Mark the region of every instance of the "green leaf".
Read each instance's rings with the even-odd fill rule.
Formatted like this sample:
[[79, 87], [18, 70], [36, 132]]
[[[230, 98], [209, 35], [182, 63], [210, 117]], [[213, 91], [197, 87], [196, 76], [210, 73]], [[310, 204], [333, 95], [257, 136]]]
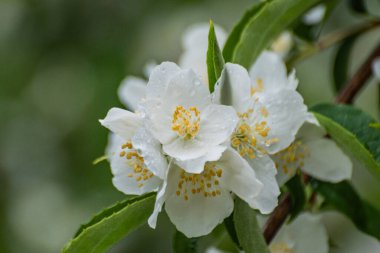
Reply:
[[231, 215], [224, 220], [224, 224], [228, 234], [233, 242], [234, 242], [237, 247], [241, 249], [241, 248], [237, 235], [234, 223], [234, 213], [231, 214]]
[[197, 244], [198, 238], [188, 238], [182, 233], [178, 231], [176, 231], [176, 232], [173, 239], [173, 249], [175, 253], [196, 253], [198, 252], [197, 248]]
[[292, 206], [292, 210], [290, 218], [291, 220], [295, 219], [298, 215], [303, 209], [305, 205], [306, 201], [306, 196], [302, 181], [299, 175], [296, 175], [286, 183], [286, 186], [291, 196]]
[[232, 61], [240, 64], [247, 68], [251, 66], [251, 65], [263, 50], [269, 46], [272, 41], [278, 37], [280, 33], [294, 22], [299, 16], [304, 14], [308, 9], [319, 2], [321, 0], [274, 0], [269, 2], [259, 10], [259, 12], [255, 15], [250, 20], [246, 25], [241, 33], [240, 38], [234, 50]]
[[216, 82], [220, 76], [223, 69], [224, 64], [224, 60], [220, 49], [217, 40], [213, 23], [214, 22], [210, 21], [210, 28], [208, 38], [207, 62], [208, 77], [209, 85], [209, 89], [211, 93], [212, 91], [213, 93]]
[[151, 193], [145, 195], [136, 197], [120, 202], [96, 215], [91, 221], [81, 227], [72, 240], [66, 245], [62, 251], [64, 253], [100, 253], [104, 252], [117, 242], [128, 234], [144, 224], [150, 215], [152, 213], [155, 199], [155, 193]]
[[246, 253], [269, 253], [269, 250], [267, 246], [260, 227], [257, 221], [256, 216], [256, 212], [247, 205], [249, 204], [238, 198], [235, 200], [234, 219], [235, 227], [238, 239], [243, 249]]
[[344, 149], [351, 154], [359, 161], [364, 164], [367, 169], [374, 175], [380, 179], [380, 130], [376, 128], [370, 127], [377, 122], [369, 115], [357, 108], [347, 105], [339, 105], [321, 104], [311, 108], [320, 123], [326, 130], [331, 137]]
[[353, 221], [357, 228], [368, 234], [380, 239], [380, 211], [367, 202], [362, 200], [353, 187], [346, 181], [335, 184], [331, 183], [323, 182], [313, 179], [311, 182], [312, 187], [320, 194], [324, 197], [328, 208], [333, 208], [340, 212], [344, 214]]
[[249, 21], [260, 11], [262, 7], [269, 3], [269, 1], [264, 1], [262, 2], [256, 2], [251, 8], [247, 10], [243, 16], [239, 21], [234, 27], [227, 39], [223, 49], [223, 55], [226, 62], [230, 62], [232, 59], [234, 50], [240, 38], [242, 32]]
[[353, 36], [344, 41], [339, 47], [336, 54], [334, 62], [333, 70], [334, 86], [336, 92], [338, 92], [343, 88], [347, 81], [349, 77], [350, 55], [352, 49], [355, 43], [357, 36]]

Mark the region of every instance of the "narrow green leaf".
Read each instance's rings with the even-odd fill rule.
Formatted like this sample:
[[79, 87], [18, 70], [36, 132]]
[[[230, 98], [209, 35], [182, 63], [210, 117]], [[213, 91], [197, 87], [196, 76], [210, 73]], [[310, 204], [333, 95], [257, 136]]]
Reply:
[[350, 54], [355, 43], [357, 36], [353, 36], [344, 41], [339, 47], [336, 54], [334, 62], [333, 70], [334, 86], [336, 92], [339, 92], [344, 86], [349, 78]]
[[329, 135], [344, 149], [351, 154], [359, 161], [364, 164], [367, 169], [374, 175], [380, 179], [380, 130], [370, 126], [377, 123], [372, 117], [359, 109], [348, 105], [339, 105], [321, 104], [311, 108], [321, 125], [324, 126]]
[[267, 48], [274, 39], [277, 38], [282, 31], [293, 23], [299, 16], [304, 14], [308, 9], [319, 2], [321, 0], [273, 0], [262, 7], [258, 13], [247, 23], [242, 32], [239, 40], [234, 51], [232, 61], [240, 64], [247, 68], [251, 66], [262, 51], [263, 49]]
[[173, 249], [175, 253], [196, 253], [198, 252], [197, 245], [198, 238], [188, 238], [182, 233], [178, 231], [176, 231], [176, 232], [173, 239]]
[[237, 247], [241, 249], [241, 248], [237, 235], [234, 223], [234, 216], [233, 218], [234, 213], [231, 214], [231, 215], [224, 220], [224, 224], [228, 234], [233, 242], [234, 242]]
[[267, 246], [260, 227], [257, 221], [256, 216], [256, 212], [247, 205], [249, 204], [238, 198], [235, 200], [234, 219], [235, 227], [238, 239], [243, 249], [246, 253], [269, 253], [269, 250]]
[[126, 200], [106, 209], [97, 215], [89, 222], [81, 227], [72, 240], [66, 245], [62, 251], [64, 253], [103, 253], [118, 241], [137, 228], [146, 222], [151, 213], [152, 213], [156, 194], [152, 193]]
[[357, 228], [368, 234], [380, 239], [380, 210], [379, 210], [367, 202], [362, 200], [355, 190], [347, 181], [338, 183], [336, 184], [318, 181], [313, 179], [311, 183], [312, 187], [320, 194], [324, 197], [328, 208], [333, 208], [340, 212], [344, 214], [353, 221]]
[[291, 220], [295, 219], [298, 215], [303, 209], [305, 205], [306, 201], [306, 196], [303, 184], [299, 175], [296, 175], [286, 183], [286, 186], [291, 196], [292, 204], [292, 208], [291, 217], [290, 215]]
[[220, 76], [223, 69], [224, 64], [224, 60], [220, 49], [217, 40], [213, 23], [214, 22], [210, 21], [210, 28], [208, 38], [207, 62], [208, 77], [209, 85], [209, 89], [211, 93], [212, 91], [213, 93], [216, 82]]
[[223, 49], [223, 55], [226, 62], [230, 62], [232, 59], [234, 50], [240, 38], [242, 32], [245, 27], [250, 20], [260, 11], [262, 7], [269, 3], [269, 1], [265, 1], [261, 2], [256, 2], [251, 8], [247, 10], [243, 16], [235, 26], [230, 34], [227, 39]]

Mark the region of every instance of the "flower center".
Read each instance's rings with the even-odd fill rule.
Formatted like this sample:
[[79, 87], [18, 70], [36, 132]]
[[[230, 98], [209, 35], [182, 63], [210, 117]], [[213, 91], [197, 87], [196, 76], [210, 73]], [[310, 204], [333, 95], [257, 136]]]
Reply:
[[173, 131], [177, 132], [178, 135], [186, 139], [192, 139], [196, 136], [200, 129], [200, 111], [195, 107], [190, 107], [188, 111], [182, 106], [176, 106], [176, 108], [173, 114], [172, 126], [171, 127]]
[[261, 107], [257, 112], [252, 108], [244, 113], [238, 113], [240, 120], [231, 138], [231, 143], [234, 148], [239, 152], [241, 156], [247, 156], [253, 159], [256, 157], [256, 151], [260, 151], [262, 153], [266, 153], [261, 144], [268, 146], [278, 141], [278, 139], [276, 138], [269, 139], [267, 138], [271, 128], [267, 124], [266, 119], [268, 115], [268, 112], [265, 107]]
[[301, 169], [304, 165], [304, 158], [310, 155], [310, 153], [306, 145], [304, 145], [300, 140], [293, 142], [289, 147], [275, 155], [276, 161], [276, 165], [277, 169], [282, 169], [284, 173], [291, 175], [293, 175], [296, 173], [297, 169]]
[[183, 196], [183, 197], [186, 202], [189, 198], [189, 195], [193, 195], [200, 194], [206, 197], [215, 197], [220, 195], [221, 193], [219, 185], [219, 180], [222, 176], [222, 169], [216, 166], [215, 162], [209, 162], [205, 165], [203, 173], [198, 174], [194, 174], [188, 173], [183, 170], [181, 170], [176, 192], [177, 197]]
[[285, 243], [273, 243], [275, 244], [271, 244], [269, 248], [270, 248], [270, 252], [273, 253], [292, 253], [294, 252], [292, 248], [290, 247]]
[[134, 178], [140, 188], [144, 186], [144, 182], [153, 177], [154, 175], [153, 173], [148, 170], [144, 162], [144, 158], [140, 156], [138, 152], [134, 149], [132, 143], [128, 142], [122, 145], [122, 151], [119, 153], [120, 157], [125, 157], [129, 166], [133, 169], [133, 172], [129, 173], [127, 177]]

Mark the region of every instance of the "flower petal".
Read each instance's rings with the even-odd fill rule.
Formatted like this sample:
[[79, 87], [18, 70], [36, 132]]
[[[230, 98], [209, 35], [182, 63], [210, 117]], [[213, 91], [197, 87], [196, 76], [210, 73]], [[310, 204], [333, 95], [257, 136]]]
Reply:
[[[177, 229], [183, 233], [189, 238], [196, 237], [208, 234], [227, 217], [233, 212], [233, 199], [228, 191], [221, 190], [219, 195], [206, 197], [202, 194], [189, 194], [188, 200], [186, 200], [181, 196], [176, 195], [175, 191], [171, 191], [168, 195], [165, 204], [165, 209], [170, 219]], [[180, 178], [178, 171], [173, 177], [168, 178], [169, 182], [168, 184], [176, 185]]]
[[[156, 227], [158, 215], [161, 212], [163, 204], [165, 203], [166, 199], [167, 181], [165, 176], [165, 179], [162, 184], [156, 196], [156, 199], [154, 208], [153, 212], [149, 218], [148, 219], [148, 223], [150, 227], [154, 229]], [[171, 170], [170, 169], [169, 167], [167, 171]]]
[[374, 75], [374, 77], [378, 80], [380, 80], [380, 57], [378, 57], [373, 61], [372, 66], [372, 71]]
[[203, 142], [207, 145], [217, 145], [229, 140], [230, 137], [235, 128], [238, 121], [238, 118], [235, 111], [232, 107], [212, 104], [205, 108], [205, 110], [201, 112], [200, 117], [200, 128], [199, 132], [195, 138]]
[[311, 141], [305, 143], [305, 144], [309, 150], [310, 155], [304, 158], [304, 167], [301, 169], [308, 174], [318, 179], [325, 181], [336, 183], [347, 179], [351, 179], [352, 171], [352, 163], [350, 160], [332, 140], [324, 139], [319, 139]]
[[187, 160], [199, 158], [205, 155], [206, 154], [209, 147], [202, 142], [195, 139], [185, 140], [181, 138], [176, 138], [174, 141], [168, 144], [164, 144], [163, 147], [164, 152], [173, 157], [177, 159], [182, 161]]
[[224, 68], [215, 88], [213, 95], [213, 100], [217, 103], [225, 105], [230, 105], [234, 107], [237, 112], [242, 113], [246, 112], [248, 108], [249, 102], [251, 98], [251, 81], [249, 76], [247, 70], [238, 64], [226, 63]]
[[172, 77], [180, 71], [180, 69], [175, 63], [169, 62], [164, 62], [159, 65], [158, 65], [152, 70], [147, 86], [147, 96], [146, 94], [147, 99], [154, 98], [158, 98], [162, 96], [165, 92], [170, 81]]
[[294, 85], [288, 86], [288, 81], [286, 69], [285, 65], [283, 61], [279, 55], [273, 52], [267, 51], [263, 51], [249, 71], [249, 74], [252, 80], [252, 84], [260, 90], [260, 83], [262, 83], [265, 92], [270, 91], [287, 88], [291, 88], [292, 89]]
[[99, 121], [102, 125], [110, 130], [116, 134], [122, 137], [126, 140], [131, 139], [137, 129], [141, 126], [142, 122], [141, 117], [136, 114], [123, 109], [115, 108], [111, 108], [104, 119]]
[[136, 77], [132, 76], [129, 76], [124, 79], [119, 87], [118, 91], [118, 95], [120, 100], [126, 107], [127, 108], [132, 111], [136, 111], [138, 105], [143, 98], [145, 98], [146, 94], [147, 85], [147, 81], [141, 78]]
[[[200, 24], [195, 24], [191, 26], [186, 30], [184, 34], [182, 43], [185, 50], [192, 49], [204, 49], [204, 56], [206, 56], [207, 46], [208, 48], [208, 38], [209, 30], [210, 26], [209, 23], [198, 23]], [[214, 24], [215, 31], [218, 42], [221, 48], [224, 44], [227, 37], [227, 35], [225, 31], [219, 26]]]
[[161, 144], [148, 132], [146, 128], [140, 128], [133, 137], [132, 140], [133, 148], [138, 149], [144, 159], [145, 164], [148, 168], [151, 171], [157, 176], [162, 179], [163, 179], [165, 175], [168, 168], [168, 164], [163, 154]]
[[269, 140], [277, 140], [268, 146], [262, 147], [267, 150], [269, 154], [274, 154], [289, 146], [294, 140], [296, 134], [307, 118], [307, 109], [303, 102], [303, 99], [298, 92], [288, 89], [284, 90], [280, 90], [262, 93], [259, 100], [261, 104], [265, 105], [268, 115], [266, 120], [270, 129], [267, 138]]
[[229, 190], [233, 192], [246, 202], [253, 208], [255, 204], [254, 198], [259, 195], [263, 188], [263, 184], [258, 179], [254, 170], [250, 166], [247, 161], [242, 158], [236, 151], [229, 147], [223, 154], [220, 160], [216, 162], [218, 167], [222, 168], [223, 175], [220, 179], [222, 187]]
[[327, 233], [325, 227], [321, 223], [319, 217], [308, 213], [303, 213], [296, 218], [293, 222], [288, 225], [284, 225], [282, 229], [278, 232], [270, 246], [273, 251], [277, 246], [284, 245], [288, 246], [291, 252], [298, 253], [325, 253], [329, 252], [328, 245], [328, 240]]
[[277, 170], [273, 161], [266, 154], [261, 157], [257, 157], [253, 159], [248, 159], [249, 164], [256, 174], [257, 179], [263, 184], [263, 188], [259, 194], [259, 195], [254, 198], [252, 202], [252, 207], [259, 210], [263, 214], [268, 214], [273, 211], [273, 209], [277, 206], [278, 202], [278, 196], [280, 195], [280, 191], [276, 179]]
[[204, 84], [208, 84], [208, 75], [206, 61], [205, 62], [207, 49], [201, 50], [203, 48], [194, 48], [196, 49], [187, 50], [182, 54], [179, 63], [180, 66], [185, 69], [192, 69], [198, 76], [202, 81]]

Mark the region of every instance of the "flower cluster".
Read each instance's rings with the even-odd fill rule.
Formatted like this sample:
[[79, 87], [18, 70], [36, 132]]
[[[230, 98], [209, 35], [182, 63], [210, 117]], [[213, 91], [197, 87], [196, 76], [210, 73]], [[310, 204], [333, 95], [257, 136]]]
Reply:
[[[141, 79], [127, 79], [121, 90], [123, 100], [131, 111], [115, 108], [111, 109], [101, 123], [113, 132], [107, 152], [114, 178], [113, 183], [118, 189], [126, 194], [143, 194], [148, 192], [157, 191], [156, 201], [154, 211], [147, 223], [154, 229], [159, 211], [164, 207], [170, 219], [180, 231], [189, 237], [204, 236], [233, 212], [233, 198], [237, 196], [262, 213], [267, 214], [273, 211], [277, 204], [277, 199], [280, 193], [278, 179], [281, 184], [299, 169], [318, 178], [337, 181], [351, 177], [351, 163], [331, 140], [324, 139], [323, 135], [307, 136], [297, 131], [308, 122], [317, 126], [316, 120], [309, 114], [301, 96], [296, 90], [298, 82], [293, 71], [289, 76], [280, 56], [272, 52], [264, 51], [249, 71], [237, 64], [227, 63], [224, 68], [212, 94], [208, 91], [205, 61], [207, 46], [207, 29], [203, 26], [197, 26], [186, 35], [184, 43], [185, 51], [179, 66], [171, 62], [164, 62], [150, 70], [148, 83]], [[216, 32], [222, 44], [225, 36], [219, 27]], [[330, 160], [333, 166], [326, 166]]]

